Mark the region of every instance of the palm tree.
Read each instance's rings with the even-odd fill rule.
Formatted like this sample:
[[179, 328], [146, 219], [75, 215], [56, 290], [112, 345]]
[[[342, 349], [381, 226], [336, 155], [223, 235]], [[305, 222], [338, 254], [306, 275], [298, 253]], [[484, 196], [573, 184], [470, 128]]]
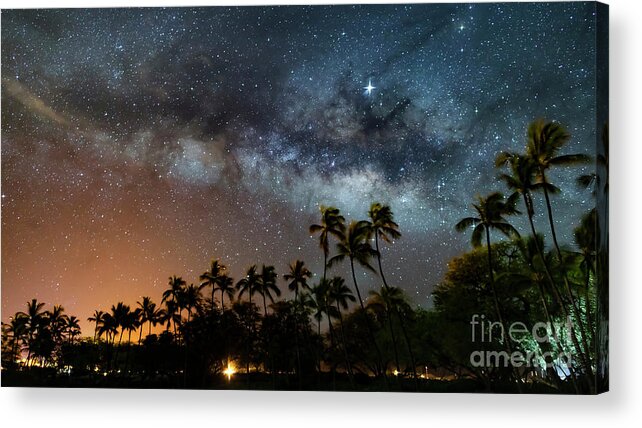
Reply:
[[28, 354], [26, 360], [27, 365], [29, 365], [30, 359], [33, 352], [32, 346], [39, 328], [40, 328], [45, 315], [43, 309], [46, 303], [38, 302], [36, 298], [27, 303], [27, 312], [18, 312], [15, 317], [24, 317], [27, 332]]
[[324, 254], [324, 271], [322, 280], [325, 282], [328, 262], [329, 248], [329, 235], [335, 236], [338, 240], [342, 240], [345, 230], [345, 218], [340, 214], [340, 210], [334, 207], [327, 207], [323, 206], [320, 206], [321, 216], [321, 224], [312, 224], [309, 229], [310, 234], [314, 234], [320, 232], [319, 242]]
[[235, 291], [233, 278], [229, 276], [224, 274], [224, 275], [220, 276], [218, 283], [218, 289], [221, 293], [221, 305], [223, 312], [225, 309], [224, 298], [226, 294], [231, 302], [234, 299]]
[[369, 333], [372, 342], [375, 348], [383, 375], [387, 386], [387, 378], [382, 356], [380, 349], [376, 341], [370, 319], [365, 309], [364, 302], [361, 296], [356, 277], [354, 265], [355, 261], [364, 268], [372, 272], [376, 272], [374, 268], [370, 265], [370, 259], [378, 254], [374, 250], [368, 240], [370, 233], [370, 223], [366, 221], [353, 221], [349, 225], [341, 241], [337, 243], [336, 248], [338, 254], [330, 259], [328, 265], [331, 266], [346, 259], [349, 259], [353, 282], [362, 311]]
[[138, 308], [141, 312], [140, 313], [140, 326], [138, 344], [140, 344], [142, 339], [142, 335], [143, 327], [146, 322], [149, 324], [149, 329], [151, 330], [152, 319], [156, 310], [156, 304], [152, 301], [151, 297], [144, 296], [142, 300], [137, 302]]
[[595, 268], [597, 253], [596, 255], [597, 241], [596, 236], [597, 214], [597, 210], [593, 209], [582, 217], [580, 226], [574, 229], [574, 240], [577, 247], [580, 261], [579, 265], [584, 279], [584, 291], [585, 309], [589, 334], [593, 334], [594, 330], [593, 325], [593, 321], [591, 312], [590, 283], [591, 276], [595, 276], [596, 272]]
[[[496, 157], [495, 166], [500, 167], [505, 165], [509, 166], [510, 174], [503, 173], [498, 177], [506, 183], [507, 187], [514, 192], [515, 197], [521, 196], [525, 207], [531, 231], [533, 237], [539, 236], [534, 224], [534, 218], [535, 210], [532, 195], [533, 191], [548, 187], [550, 191], [555, 191], [555, 187], [545, 182], [536, 182], [537, 166], [530, 157], [508, 152], [502, 152]], [[535, 249], [543, 268], [545, 277], [550, 285], [551, 292], [556, 302], [562, 309], [566, 318], [568, 314], [567, 306], [560, 294], [549, 267], [550, 263], [544, 253], [543, 239], [534, 238], [529, 241], [529, 245]], [[537, 287], [547, 320], [551, 326], [554, 339], [558, 341], [554, 325], [544, 293], [544, 285], [536, 281]], [[581, 356], [582, 352], [574, 332], [570, 332], [577, 351]], [[534, 273], [536, 270], [534, 259], [531, 257], [526, 259]]]
[[[175, 275], [169, 278], [169, 284], [170, 288], [163, 293], [161, 303], [170, 301], [174, 302], [172, 305], [173, 312], [167, 314], [173, 322], [174, 320], [174, 330], [176, 334], [176, 324], [177, 318], [180, 323], [182, 318], [181, 313], [184, 306], [184, 287], [187, 283], [180, 277], [176, 277]], [[175, 312], [178, 311], [178, 317], [175, 317]], [[169, 313], [170, 306], [166, 306]]]
[[98, 334], [99, 339], [105, 333], [107, 343], [111, 343], [113, 344], [115, 336], [118, 331], [118, 321], [114, 318], [112, 314], [107, 312], [102, 314], [99, 327]]
[[[379, 242], [380, 237], [385, 243], [390, 243], [395, 239], [399, 239], [401, 235], [398, 224], [394, 220], [394, 214], [389, 206], [376, 202], [371, 205], [368, 215], [370, 219], [370, 229], [375, 238], [375, 249], [377, 253], [377, 258], [379, 270], [384, 287], [390, 292], [390, 288], [386, 280], [382, 267], [381, 254]], [[399, 312], [398, 307], [394, 306], [394, 312], [398, 318], [410, 358], [416, 388], [418, 388], [417, 379], [416, 366], [411, 343], [406, 328], [404, 319]], [[391, 330], [392, 337], [396, 347], [396, 342], [393, 331]]]
[[[519, 213], [515, 208], [516, 201], [519, 196], [516, 192], [507, 199], [499, 192], [494, 192], [485, 197], [478, 197], [478, 203], [472, 204], [479, 217], [467, 217], [461, 220], [456, 224], [455, 228], [458, 232], [462, 232], [473, 229], [471, 241], [474, 248], [479, 248], [482, 244], [482, 237], [485, 233], [486, 241], [487, 255], [490, 284], [496, 315], [502, 327], [504, 334], [502, 340], [506, 347], [509, 355], [512, 355], [512, 347], [509, 340], [505, 338], [507, 327], [499, 301], [495, 284], [495, 278], [493, 268], [490, 235], [490, 230], [496, 230], [509, 237], [515, 237], [519, 236], [517, 230], [510, 224], [506, 221], [505, 216]], [[515, 372], [518, 388], [521, 393], [520, 377]]]
[[[202, 281], [199, 288], [211, 287], [211, 297], [212, 307], [214, 304], [214, 299], [215, 291], [220, 288], [220, 283], [222, 279], [225, 275], [227, 268], [224, 264], [220, 264], [218, 260], [215, 259], [211, 261], [209, 270], [201, 274], [198, 278]], [[221, 305], [223, 305], [223, 290], [222, 295]]]
[[[548, 252], [544, 254], [542, 251], [544, 244], [543, 236], [539, 233], [538, 235], [530, 236], [525, 239], [516, 239], [515, 243], [523, 259], [526, 263], [528, 269], [516, 270], [506, 274], [511, 280], [511, 286], [514, 288], [536, 288], [548, 323], [559, 355], [563, 354], [564, 350], [557, 334], [557, 329], [552, 316], [550, 307], [544, 292], [546, 285], [551, 283], [552, 279], [547, 266], [551, 266], [554, 261], [552, 253]], [[577, 385], [575, 372], [574, 368], [569, 366], [572, 384], [577, 394], [580, 392]], [[559, 377], [553, 369], [550, 373], [553, 380], [557, 383], [559, 382]], [[566, 317], [568, 313], [564, 310], [564, 306], [557, 300], [556, 301]], [[553, 293], [555, 299], [559, 299], [559, 294]], [[576, 339], [573, 344], [578, 345]]]
[[191, 313], [193, 309], [199, 306], [201, 299], [200, 291], [199, 287], [194, 285], [195, 284], [191, 284], [185, 288], [184, 293], [184, 303], [186, 308], [188, 312], [187, 322], [189, 323], [191, 319]]
[[287, 285], [290, 291], [294, 291], [295, 295], [295, 301], [299, 301], [298, 300], [299, 289], [309, 289], [309, 285], [307, 283], [307, 279], [312, 278], [312, 273], [305, 267], [305, 263], [301, 260], [297, 260], [289, 264], [290, 271], [284, 275], [284, 280], [289, 281]]
[[341, 338], [343, 346], [346, 369], [348, 373], [351, 383], [353, 382], [353, 377], [352, 368], [348, 354], [343, 321], [342, 309], [347, 310], [350, 302], [355, 302], [355, 298], [350, 289], [345, 283], [344, 279], [338, 276], [334, 276], [330, 281], [329, 294], [331, 301], [335, 304], [337, 316], [339, 320]]
[[121, 329], [119, 337], [118, 346], [120, 346], [124, 332], [129, 324], [131, 313], [130, 307], [122, 302], [118, 302], [115, 306], [112, 304], [111, 310], [111, 314], [118, 327]]
[[104, 312], [100, 310], [95, 310], [94, 314], [86, 320], [95, 323], [94, 336], [93, 340], [96, 341], [96, 338]]
[[274, 303], [274, 298], [272, 294], [273, 292], [277, 297], [281, 295], [281, 292], [277, 285], [276, 281], [277, 277], [274, 266], [269, 266], [263, 265], [262, 268], [260, 278], [258, 284], [258, 288], [263, 298], [264, 315], [267, 315], [267, 307], [266, 300], [269, 299], [271, 303]]
[[[238, 299], [240, 300], [246, 292], [248, 295], [248, 314], [251, 314], [254, 307], [252, 304], [252, 296], [258, 291], [260, 280], [260, 276], [257, 272], [257, 266], [252, 264], [248, 269], [245, 277], [241, 279], [237, 282], [236, 287], [238, 290]], [[246, 364], [246, 375], [249, 375], [250, 366], [250, 341], [254, 333], [254, 322], [251, 322], [246, 329], [248, 338], [245, 342]], [[247, 318], [251, 321], [251, 316]], [[248, 383], [249, 381], [249, 376], [248, 377]]]
[[[2, 330], [8, 339], [10, 346], [10, 353], [11, 351], [10, 360], [12, 366], [20, 360], [21, 343], [25, 343], [27, 340], [28, 329], [27, 324], [27, 318], [16, 314], [16, 316], [10, 318], [10, 323], [2, 323]], [[7, 356], [3, 356], [4, 359]]]
[[399, 307], [408, 306], [401, 288], [393, 287], [386, 288], [384, 285], [379, 292], [375, 290], [372, 290], [368, 293], [373, 297], [367, 306], [381, 309], [387, 318], [389, 329], [393, 343], [393, 348], [395, 357], [395, 361], [397, 373], [401, 373], [401, 368], [399, 362], [399, 356], [397, 346], [396, 338], [394, 331], [392, 320], [392, 313], [399, 313]]
[[[559, 189], [550, 183], [547, 176], [548, 170], [555, 166], [576, 166], [590, 162], [590, 157], [584, 154], [559, 155], [558, 153], [570, 139], [570, 135], [561, 124], [554, 122], [547, 122], [541, 119], [533, 122], [529, 125], [526, 155], [535, 165], [536, 171], [536, 178], [544, 193], [550, 229], [553, 242], [560, 264], [563, 265], [564, 261], [557, 238], [550, 199], [550, 194], [559, 193]], [[581, 317], [566, 274], [564, 274], [565, 294], [570, 303], [581, 331], [585, 331]], [[579, 354], [584, 359], [584, 363], [589, 379], [593, 377], [591, 365], [588, 359], [588, 345], [585, 339], [585, 335], [582, 336], [584, 351]]]
[[64, 308], [60, 305], [54, 305], [52, 311], [45, 311], [45, 317], [47, 322], [53, 339], [58, 342], [62, 340], [63, 336], [66, 332], [68, 318], [66, 314], [64, 314]]
[[148, 335], [151, 335], [151, 330], [152, 326], [161, 325], [163, 324], [166, 319], [167, 315], [167, 312], [162, 308], [158, 308], [153, 311], [150, 315], [151, 315], [148, 320]]
[[69, 344], [73, 344], [75, 337], [81, 334], [80, 326], [79, 323], [79, 319], [75, 316], [64, 317], [66, 321], [65, 324], [65, 331], [68, 337]]
[[251, 265], [246, 272], [246, 276], [237, 282], [236, 287], [239, 291], [238, 296], [239, 300], [243, 294], [247, 293], [248, 295], [250, 306], [252, 303], [252, 297], [258, 290], [260, 280], [260, 276], [257, 272], [257, 265]]
[[165, 308], [163, 311], [163, 316], [161, 322], [166, 324], [166, 331], [168, 331], [173, 322], [174, 335], [176, 335], [177, 327], [181, 320], [178, 311], [178, 304], [176, 300], [169, 299], [164, 302], [165, 304]]

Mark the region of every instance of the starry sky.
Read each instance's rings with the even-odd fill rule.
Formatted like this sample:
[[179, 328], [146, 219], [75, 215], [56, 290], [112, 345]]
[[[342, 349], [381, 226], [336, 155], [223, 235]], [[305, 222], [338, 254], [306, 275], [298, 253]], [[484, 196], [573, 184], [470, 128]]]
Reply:
[[[2, 10], [2, 315], [3, 321], [33, 298], [62, 306], [82, 319], [121, 300], [132, 305], [145, 294], [158, 302], [171, 274], [196, 283], [212, 257], [220, 258], [237, 280], [249, 264], [273, 264], [282, 275], [290, 261], [300, 258], [320, 277], [323, 263], [317, 237], [310, 237], [307, 226], [318, 221], [320, 204], [338, 206], [348, 219], [364, 219], [371, 201], [390, 204], [404, 236], [382, 252], [389, 283], [404, 288], [415, 303], [429, 308], [431, 288], [442, 279], [448, 259], [469, 249], [469, 236], [454, 232], [454, 223], [469, 214], [474, 196], [505, 188], [497, 181], [492, 159], [502, 149], [522, 150], [527, 124], [537, 117], [561, 121], [573, 135], [566, 152], [593, 153], [595, 142], [595, 16], [593, 3], [483, 4], [137, 9]], [[592, 204], [590, 192], [577, 189], [572, 181], [590, 167], [552, 174], [551, 178], [564, 189], [554, 202], [562, 242], [570, 242], [569, 222], [574, 223]], [[359, 270], [358, 277], [366, 291], [378, 285], [377, 277]], [[540, 205], [537, 222], [546, 226]], [[346, 266], [333, 271], [347, 276]]]

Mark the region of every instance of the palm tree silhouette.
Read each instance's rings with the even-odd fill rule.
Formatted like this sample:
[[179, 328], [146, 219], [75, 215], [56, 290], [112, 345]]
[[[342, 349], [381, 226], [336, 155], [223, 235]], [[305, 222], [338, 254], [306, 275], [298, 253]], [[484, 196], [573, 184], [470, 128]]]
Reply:
[[362, 311], [365, 318], [370, 337], [377, 354], [379, 364], [382, 369], [382, 372], [387, 386], [387, 377], [385, 367], [380, 349], [376, 341], [370, 319], [365, 309], [364, 301], [361, 296], [356, 277], [354, 263], [355, 261], [364, 268], [372, 272], [376, 273], [375, 269], [370, 265], [370, 259], [378, 254], [368, 241], [370, 234], [370, 223], [366, 221], [353, 221], [349, 225], [344, 235], [342, 240], [336, 244], [337, 254], [329, 260], [328, 265], [332, 266], [337, 263], [343, 261], [347, 258], [349, 260], [353, 282]]
[[597, 219], [597, 211], [593, 209], [583, 216], [580, 225], [574, 229], [574, 240], [575, 244], [579, 250], [577, 254], [580, 260], [579, 266], [584, 279], [584, 291], [585, 309], [588, 326], [588, 331], [591, 335], [595, 332], [591, 308], [590, 283], [591, 277], [596, 275], [596, 255], [597, 241], [596, 237]]
[[346, 343], [343, 320], [342, 309], [347, 310], [350, 302], [355, 302], [356, 300], [349, 287], [345, 284], [345, 280], [338, 276], [331, 278], [328, 292], [331, 300], [335, 305], [336, 309], [336, 314], [339, 320], [342, 345], [346, 367], [351, 384], [353, 384], [353, 374]]
[[257, 272], [257, 265], [253, 265], [248, 268], [245, 277], [239, 280], [236, 285], [237, 290], [239, 291], [238, 296], [239, 300], [247, 292], [250, 305], [252, 304], [252, 296], [258, 291], [260, 279], [260, 276]]
[[272, 293], [278, 297], [281, 295], [281, 292], [277, 285], [277, 275], [275, 271], [275, 266], [270, 266], [262, 265], [262, 269], [258, 283], [258, 289], [261, 294], [263, 298], [264, 315], [267, 315], [267, 306], [266, 302], [268, 298], [272, 304], [274, 302], [274, 297]]
[[309, 232], [313, 234], [320, 232], [319, 242], [324, 254], [324, 270], [322, 279], [325, 283], [328, 262], [329, 248], [329, 235], [335, 236], [338, 240], [342, 240], [345, 230], [345, 218], [340, 214], [340, 210], [334, 207], [326, 207], [322, 205], [320, 206], [321, 218], [321, 223], [310, 225]]
[[312, 273], [305, 267], [305, 263], [301, 260], [297, 260], [289, 264], [290, 271], [284, 275], [284, 280], [289, 281], [287, 285], [290, 291], [294, 291], [295, 295], [295, 301], [298, 301], [299, 290], [309, 289], [309, 285], [307, 283], [307, 279], [312, 278]]
[[[536, 177], [544, 193], [551, 235], [560, 265], [564, 265], [564, 259], [557, 238], [550, 199], [550, 195], [558, 193], [560, 189], [550, 183], [547, 176], [548, 170], [555, 166], [575, 166], [590, 162], [591, 158], [584, 154], [559, 155], [558, 153], [570, 139], [570, 135], [561, 124], [554, 122], [549, 122], [539, 119], [530, 124], [528, 130], [528, 137], [526, 149], [526, 155], [536, 166]], [[569, 301], [577, 322], [581, 331], [585, 331], [579, 309], [572, 293], [566, 273], [563, 277], [566, 297]], [[589, 379], [593, 378], [591, 365], [588, 355], [589, 350], [585, 335], [581, 335], [584, 348], [584, 352], [579, 352]]]
[[53, 339], [56, 341], [61, 341], [66, 331], [67, 324], [68, 318], [66, 314], [64, 314], [64, 308], [60, 305], [54, 305], [52, 311], [45, 311], [44, 315]]
[[156, 304], [152, 301], [151, 297], [144, 296], [142, 300], [137, 302], [139, 309], [141, 310], [140, 315], [140, 321], [141, 327], [139, 333], [138, 345], [140, 344], [142, 339], [142, 333], [144, 324], [147, 323], [149, 324], [150, 333], [151, 335], [151, 328], [152, 318], [154, 318], [156, 309]]
[[[525, 207], [531, 231], [533, 237], [539, 236], [534, 224], [534, 218], [535, 210], [532, 196], [532, 192], [548, 186], [554, 192], [554, 186], [540, 181], [536, 181], [537, 165], [531, 158], [513, 152], [502, 152], [496, 157], [495, 164], [497, 168], [505, 165], [509, 167], [510, 174], [504, 173], [499, 175], [500, 180], [504, 181], [515, 197], [521, 197]], [[566, 317], [568, 313], [567, 306], [560, 294], [549, 267], [551, 264], [549, 259], [545, 257], [543, 239], [533, 238], [528, 241], [528, 248], [533, 248], [538, 256], [538, 260], [532, 257], [526, 258], [533, 272], [537, 272], [536, 265], [541, 264], [552, 294], [556, 302], [563, 310]], [[545, 285], [540, 282], [535, 282], [547, 319], [550, 324], [554, 340], [558, 342], [556, 331], [544, 292]], [[578, 352], [582, 352], [576, 337], [572, 337]], [[575, 376], [572, 372], [573, 383], [575, 387]]]
[[94, 335], [93, 339], [95, 343], [96, 339], [102, 318], [104, 312], [100, 310], [95, 310], [93, 315], [87, 319], [90, 323], [91, 322], [95, 323]]
[[[509, 354], [512, 355], [512, 347], [509, 340], [505, 337], [507, 331], [507, 327], [499, 301], [495, 284], [495, 278], [493, 268], [490, 235], [490, 230], [496, 230], [509, 237], [518, 237], [519, 233], [505, 218], [505, 216], [517, 214], [518, 212], [515, 207], [516, 201], [519, 196], [516, 192], [507, 199], [499, 192], [494, 192], [485, 197], [478, 197], [478, 202], [473, 206], [479, 217], [467, 217], [461, 220], [456, 224], [455, 229], [459, 232], [464, 232], [473, 229], [471, 241], [474, 248], [479, 248], [482, 244], [482, 237], [485, 233], [487, 252], [487, 256], [490, 284], [496, 315], [503, 329], [503, 334], [502, 341]], [[519, 375], [514, 370], [518, 388], [521, 393], [521, 383]]]
[[226, 286], [230, 284], [228, 278], [225, 274], [227, 267], [215, 259], [211, 261], [209, 270], [201, 274], [199, 278], [202, 281], [199, 288], [211, 287], [211, 301], [214, 306], [214, 296], [216, 290], [221, 290], [221, 304], [223, 308], [223, 299], [225, 291], [220, 288], [222, 282], [226, 282]]
[[75, 316], [65, 317], [65, 331], [68, 337], [68, 343], [73, 344], [75, 337], [81, 334], [81, 331], [79, 323], [79, 319]]
[[[401, 237], [398, 224], [394, 220], [394, 214], [389, 206], [376, 202], [371, 205], [368, 214], [370, 221], [370, 228], [375, 240], [375, 249], [377, 253], [377, 258], [379, 270], [384, 287], [390, 292], [390, 288], [386, 280], [382, 267], [381, 254], [379, 242], [379, 238], [387, 243], [391, 243], [392, 241]], [[409, 338], [404, 320], [399, 311], [397, 305], [392, 308], [399, 321], [402, 332], [408, 351], [411, 363], [416, 390], [418, 388], [416, 367], [412, 345]], [[393, 331], [391, 330], [393, 337], [393, 342], [396, 348], [396, 342]]]
[[26, 343], [28, 331], [27, 322], [27, 318], [18, 314], [13, 317], [10, 317], [10, 322], [6, 323], [2, 322], [2, 330], [10, 345], [10, 366], [13, 367], [19, 360], [21, 356], [21, 344]]
[[124, 332], [129, 324], [131, 311], [129, 306], [124, 304], [123, 302], [119, 302], [115, 305], [116, 306], [112, 305], [111, 310], [111, 314], [117, 325], [121, 329], [119, 337], [118, 346], [120, 347], [122, 339]]
[[[167, 310], [169, 319], [174, 322], [174, 332], [176, 335], [177, 327], [177, 321], [182, 323], [182, 317], [181, 313], [184, 306], [184, 289], [186, 282], [180, 277], [176, 277], [175, 275], [169, 278], [169, 284], [170, 288], [163, 293], [161, 303], [166, 303]], [[174, 303], [167, 305], [168, 300]], [[179, 316], [175, 316], [177, 310]]]
[[401, 373], [401, 368], [399, 362], [399, 355], [397, 347], [396, 337], [394, 331], [392, 320], [393, 313], [399, 313], [399, 308], [407, 305], [403, 292], [398, 287], [387, 287], [383, 286], [380, 291], [372, 290], [369, 293], [372, 298], [367, 307], [378, 308], [385, 314], [393, 343], [393, 349], [395, 357], [395, 362], [397, 373]]
[[187, 321], [189, 323], [191, 319], [191, 314], [192, 310], [200, 305], [201, 299], [200, 291], [199, 287], [194, 285], [195, 284], [191, 284], [184, 289], [184, 294], [183, 298], [185, 306], [188, 312]]
[[35, 299], [32, 299], [31, 302], [27, 302], [27, 312], [18, 312], [15, 316], [24, 318], [27, 332], [28, 354], [26, 360], [26, 364], [29, 365], [33, 352], [32, 348], [38, 331], [43, 321], [45, 315], [43, 309], [46, 303], [39, 302]]
[[99, 339], [105, 333], [107, 343], [114, 343], [115, 336], [118, 332], [118, 323], [111, 313], [107, 312], [101, 316], [101, 319], [98, 334]]

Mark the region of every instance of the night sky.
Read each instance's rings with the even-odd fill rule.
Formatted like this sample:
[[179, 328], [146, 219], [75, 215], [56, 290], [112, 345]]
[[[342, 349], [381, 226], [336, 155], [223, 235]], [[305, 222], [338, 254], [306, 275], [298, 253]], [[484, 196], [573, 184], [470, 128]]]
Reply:
[[[274, 264], [281, 275], [293, 259], [303, 259], [320, 278], [323, 260], [316, 236], [309, 236], [308, 225], [319, 221], [319, 204], [338, 206], [348, 219], [364, 219], [372, 201], [390, 204], [404, 236], [382, 252], [389, 283], [404, 288], [416, 304], [429, 307], [432, 286], [442, 279], [448, 259], [469, 249], [469, 236], [454, 232], [454, 223], [469, 214], [474, 196], [505, 188], [495, 180], [494, 157], [502, 149], [522, 150], [527, 124], [538, 117], [561, 121], [573, 136], [565, 152], [593, 153], [595, 141], [594, 5], [590, 3], [556, 4], [477, 4], [368, 6], [2, 11], [2, 317], [4, 321], [32, 298], [63, 305], [67, 312], [82, 318], [85, 333], [92, 330], [84, 320], [96, 309], [106, 309], [120, 300], [133, 306], [145, 294], [158, 302], [171, 274], [195, 283], [214, 256], [222, 259], [237, 280], [249, 264]], [[593, 203], [589, 192], [576, 188], [573, 177], [589, 170], [580, 168], [550, 177], [564, 189], [554, 202], [562, 242], [570, 243], [570, 227]], [[365, 290], [379, 284], [374, 274], [357, 271]], [[541, 208], [536, 221], [547, 231]], [[346, 265], [332, 270], [347, 277]]]

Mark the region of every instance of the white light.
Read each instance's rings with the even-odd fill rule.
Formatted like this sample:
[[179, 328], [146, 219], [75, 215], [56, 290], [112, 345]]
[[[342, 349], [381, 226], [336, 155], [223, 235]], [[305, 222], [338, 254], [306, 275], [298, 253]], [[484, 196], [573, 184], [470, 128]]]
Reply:
[[377, 88], [373, 86], [372, 87], [371, 79], [369, 79], [368, 86], [364, 87], [364, 88], [366, 91], [367, 95], [371, 95], [373, 89]]

